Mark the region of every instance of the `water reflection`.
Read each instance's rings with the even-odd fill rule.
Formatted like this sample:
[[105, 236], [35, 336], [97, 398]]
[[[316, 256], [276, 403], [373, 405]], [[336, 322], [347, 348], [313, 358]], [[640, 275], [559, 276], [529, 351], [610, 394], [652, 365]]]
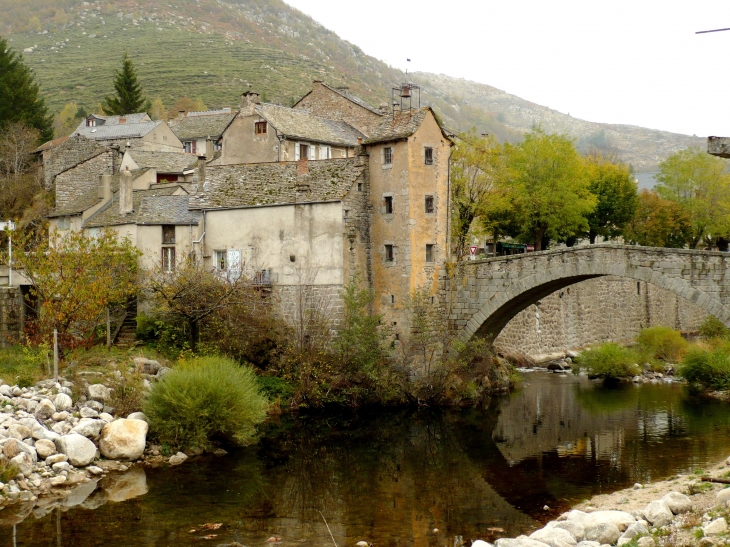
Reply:
[[[414, 545], [418, 547], [454, 546], [454, 539], [492, 538], [522, 533], [575, 502], [591, 495], [702, 466], [722, 458], [730, 448], [729, 427], [726, 406], [689, 399], [680, 385], [623, 386], [608, 389], [574, 376], [530, 374], [520, 392], [491, 401], [486, 409], [439, 412], [388, 412], [309, 416], [270, 423], [258, 445], [220, 458], [191, 459], [179, 468], [135, 469], [128, 475], [107, 478], [69, 496], [63, 506], [51, 512], [10, 507], [0, 511], [0, 545], [11, 544], [13, 522], [17, 524], [18, 545], [130, 545], [195, 545], [236, 541], [247, 545], [264, 544], [271, 535], [282, 536], [284, 544], [333, 545], [321, 515], [325, 516], [338, 545], [351, 545], [362, 539], [384, 546]], [[215, 531], [202, 525], [222, 523]]]

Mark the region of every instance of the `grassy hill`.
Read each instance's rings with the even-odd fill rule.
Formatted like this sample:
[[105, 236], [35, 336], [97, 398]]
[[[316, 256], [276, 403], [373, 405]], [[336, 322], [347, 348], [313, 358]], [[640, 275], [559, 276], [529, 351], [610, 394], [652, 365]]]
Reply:
[[[116, 0], [112, 2], [85, 2], [81, 0], [0, 0], [0, 32], [11, 40], [10, 45], [19, 51], [34, 48], [23, 56], [36, 73], [52, 112], [58, 113], [66, 103], [75, 103], [88, 111], [95, 111], [105, 95], [111, 92], [113, 75], [125, 50], [134, 61], [149, 99], [160, 98], [168, 109], [180, 97], [200, 98], [210, 108], [238, 105], [241, 92], [251, 89], [261, 92], [265, 100], [288, 105], [310, 89], [312, 79], [321, 79], [333, 85], [345, 85], [376, 106], [390, 99], [390, 89], [400, 81], [403, 74], [342, 39], [307, 16], [279, 0]], [[413, 79], [423, 87], [423, 103], [432, 105], [450, 127], [464, 131], [475, 125], [479, 132], [493, 133], [503, 140], [514, 141], [538, 122], [547, 130], [565, 132], [576, 138], [579, 146], [595, 145], [616, 151], [639, 171], [650, 171], [672, 151], [692, 145], [704, 145], [701, 139], [629, 126], [613, 126], [582, 121], [524, 100], [489, 86], [441, 75], [416, 74]]]

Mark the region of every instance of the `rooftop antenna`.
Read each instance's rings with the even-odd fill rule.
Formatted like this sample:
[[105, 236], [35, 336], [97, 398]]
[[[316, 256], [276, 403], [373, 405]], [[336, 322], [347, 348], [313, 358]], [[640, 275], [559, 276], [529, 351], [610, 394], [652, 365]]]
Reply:
[[730, 28], [723, 28], [719, 29], [707, 30], [701, 31], [697, 31], [695, 34], [711, 33], [716, 32], [726, 31], [730, 31]]
[[[397, 87], [392, 88], [391, 97], [391, 103], [393, 106], [393, 115], [395, 118], [396, 107], [399, 107], [400, 111], [402, 112], [406, 103], [409, 111], [413, 109], [413, 99], [414, 91], [417, 91], [417, 100], [418, 104], [417, 108], [421, 108], [421, 90], [420, 86], [408, 81], [408, 72], [406, 68], [405, 77], [405, 81], [403, 82]], [[396, 100], [396, 92], [398, 95], [399, 101]], [[409, 57], [406, 62], [412, 62]]]

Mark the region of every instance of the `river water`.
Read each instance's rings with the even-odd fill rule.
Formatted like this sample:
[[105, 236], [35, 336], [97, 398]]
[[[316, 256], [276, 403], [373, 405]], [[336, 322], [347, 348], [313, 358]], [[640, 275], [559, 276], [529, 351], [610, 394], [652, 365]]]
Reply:
[[112, 477], [73, 493], [64, 507], [34, 510], [8, 507], [0, 511], [0, 545], [47, 546], [200, 546], [237, 541], [249, 547], [269, 545], [268, 538], [281, 537], [280, 544], [332, 546], [331, 533], [339, 547], [350, 547], [362, 539], [378, 546], [452, 547], [462, 541], [513, 536], [537, 527], [571, 505], [593, 495], [700, 469], [730, 455], [730, 415], [726, 404], [694, 398], [679, 384], [624, 385], [610, 388], [578, 376], [537, 373], [527, 373], [522, 387], [511, 395], [492, 399], [484, 409], [453, 410], [369, 411], [281, 418], [267, 425], [258, 444], [223, 456], [192, 458], [177, 468], [134, 469], [126, 476]]

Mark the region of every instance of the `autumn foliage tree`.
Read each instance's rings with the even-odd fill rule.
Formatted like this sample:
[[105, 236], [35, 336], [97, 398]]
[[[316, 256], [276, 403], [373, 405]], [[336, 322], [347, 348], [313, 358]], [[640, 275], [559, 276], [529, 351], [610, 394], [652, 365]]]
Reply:
[[54, 329], [59, 332], [61, 346], [66, 348], [92, 342], [96, 328], [105, 321], [107, 308], [113, 305], [122, 305], [139, 290], [138, 273], [138, 258], [141, 254], [127, 238], [119, 240], [115, 232], [106, 231], [94, 237], [79, 231], [70, 231], [63, 234], [56, 232], [34, 245], [22, 237], [15, 241], [14, 267], [31, 282], [30, 292], [37, 305], [36, 333], [42, 340], [49, 341]]
[[691, 230], [691, 219], [684, 209], [677, 202], [662, 198], [657, 192], [644, 189], [639, 192], [636, 212], [625, 228], [624, 239], [628, 242], [645, 246], [679, 248], [684, 247]]
[[688, 148], [675, 153], [660, 164], [660, 172], [657, 178], [659, 182], [656, 188], [658, 194], [662, 197], [677, 203], [689, 218], [690, 226], [686, 243], [693, 249], [702, 243], [712, 246], [719, 237], [726, 237], [730, 231], [730, 176], [727, 172], [727, 161], [713, 156], [698, 148]]

